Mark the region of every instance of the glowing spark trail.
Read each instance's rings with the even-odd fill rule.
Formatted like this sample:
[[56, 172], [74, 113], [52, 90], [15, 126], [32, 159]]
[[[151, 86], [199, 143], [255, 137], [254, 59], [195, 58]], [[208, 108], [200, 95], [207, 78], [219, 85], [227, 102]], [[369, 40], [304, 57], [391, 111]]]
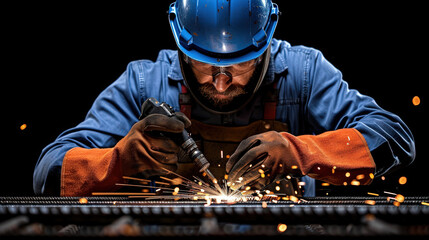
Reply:
[[[218, 204], [221, 203], [233, 204], [239, 202], [245, 202], [250, 200], [255, 201], [267, 201], [275, 204], [281, 198], [268, 190], [252, 190], [250, 186], [246, 186], [244, 182], [249, 182], [248, 178], [245, 180], [241, 178], [235, 183], [227, 182], [228, 174], [218, 184], [218, 180], [203, 174], [202, 176], [210, 181], [206, 181], [199, 177], [193, 175], [193, 180], [187, 178], [179, 174], [164, 168], [161, 169], [165, 171], [165, 176], [159, 176], [154, 180], [126, 176], [122, 177], [129, 182], [123, 183], [116, 183], [116, 186], [132, 188], [141, 188], [143, 192], [93, 192], [92, 195], [97, 196], [127, 196], [130, 198], [142, 198], [146, 200], [204, 200], [208, 206], [214, 203]], [[293, 196], [288, 196], [288, 200], [299, 203], [298, 197]], [[258, 172], [256, 178], [260, 177]]]

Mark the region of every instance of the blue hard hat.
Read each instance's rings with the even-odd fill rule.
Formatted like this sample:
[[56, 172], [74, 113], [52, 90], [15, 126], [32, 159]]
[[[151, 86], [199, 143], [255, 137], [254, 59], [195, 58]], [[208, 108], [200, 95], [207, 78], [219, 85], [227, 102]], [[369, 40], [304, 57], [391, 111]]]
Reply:
[[273, 36], [278, 20], [279, 11], [277, 5], [268, 0], [178, 0], [171, 4], [169, 10], [169, 19], [171, 28], [178, 48], [185, 54], [195, 60], [217, 66], [225, 66], [247, 61], [254, 59], [262, 55], [268, 47]]

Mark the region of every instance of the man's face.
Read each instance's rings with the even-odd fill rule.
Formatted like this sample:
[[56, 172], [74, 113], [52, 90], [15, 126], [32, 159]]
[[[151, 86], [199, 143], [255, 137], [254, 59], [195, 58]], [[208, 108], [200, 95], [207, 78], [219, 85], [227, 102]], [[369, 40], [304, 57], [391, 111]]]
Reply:
[[226, 67], [217, 67], [190, 59], [193, 72], [197, 80], [200, 85], [199, 89], [201, 94], [209, 100], [215, 107], [222, 107], [227, 105], [233, 101], [233, 99], [246, 93], [245, 87], [249, 82], [255, 70], [256, 60], [252, 60]]

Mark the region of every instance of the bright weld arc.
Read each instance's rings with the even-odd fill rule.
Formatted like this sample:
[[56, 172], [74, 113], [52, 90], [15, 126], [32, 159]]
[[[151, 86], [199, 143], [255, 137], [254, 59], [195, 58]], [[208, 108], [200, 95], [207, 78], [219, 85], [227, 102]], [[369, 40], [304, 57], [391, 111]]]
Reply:
[[[92, 195], [97, 196], [105, 195], [116, 196], [116, 195], [127, 196], [130, 198], [143, 198], [147, 200], [177, 200], [181, 199], [200, 200], [204, 199], [206, 202], [205, 206], [209, 206], [213, 203], [222, 203], [233, 204], [239, 202], [245, 202], [249, 200], [258, 201], [267, 201], [273, 203], [277, 203], [279, 199], [292, 201], [296, 203], [300, 203], [300, 200], [296, 196], [280, 197], [268, 190], [260, 191], [256, 190], [258, 196], [248, 195], [250, 194], [245, 192], [250, 189], [249, 185], [244, 187], [245, 190], [239, 189], [232, 191], [228, 186], [230, 183], [223, 179], [224, 187], [223, 191], [219, 191], [213, 186], [195, 176], [195, 182], [169, 170], [163, 169], [168, 173], [174, 174], [176, 178], [172, 179], [165, 177], [160, 178], [167, 182], [162, 182], [157, 181], [157, 183], [163, 186], [159, 187], [150, 186], [151, 180], [124, 176], [123, 178], [129, 180], [138, 182], [140, 184], [117, 183], [118, 186], [139, 187], [145, 190], [148, 188], [155, 188], [156, 193], [134, 193], [130, 192], [126, 193], [118, 192], [93, 192]], [[176, 183], [182, 187], [178, 187], [172, 183]], [[228, 178], [226, 174], [225, 178]]]

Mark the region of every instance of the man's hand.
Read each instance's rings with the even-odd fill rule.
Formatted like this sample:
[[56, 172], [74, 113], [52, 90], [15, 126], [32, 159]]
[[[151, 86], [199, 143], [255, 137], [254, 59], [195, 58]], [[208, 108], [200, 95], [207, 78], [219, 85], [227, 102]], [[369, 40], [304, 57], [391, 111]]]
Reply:
[[234, 153], [230, 158], [226, 165], [226, 169], [229, 181], [234, 185], [230, 185], [233, 189], [237, 189], [244, 185], [250, 186], [256, 188], [260, 188], [270, 183], [285, 173], [289, 173], [298, 176], [302, 175], [299, 168], [300, 164], [300, 159], [295, 149], [286, 138], [274, 131], [268, 132], [252, 136], [242, 141]]
[[134, 125], [126, 136], [122, 140], [118, 142], [115, 148], [118, 152], [119, 157], [122, 162], [123, 174], [129, 176], [139, 173], [144, 173], [148, 175], [159, 173], [163, 167], [173, 171], [177, 170], [177, 154], [180, 147], [170, 138], [171, 134], [178, 134], [191, 125], [190, 120], [183, 114], [178, 112], [172, 117], [160, 114], [150, 114]]

